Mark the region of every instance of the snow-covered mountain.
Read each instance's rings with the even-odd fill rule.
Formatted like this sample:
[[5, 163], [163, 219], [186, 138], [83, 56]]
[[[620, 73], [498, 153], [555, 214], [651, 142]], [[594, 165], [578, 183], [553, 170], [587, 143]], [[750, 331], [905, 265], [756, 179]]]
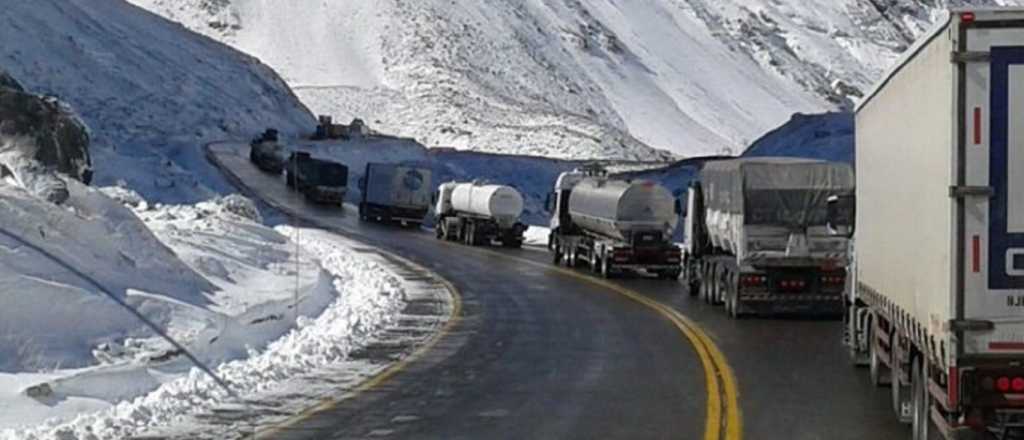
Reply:
[[[306, 104], [316, 111], [344, 119], [359, 116], [381, 131], [414, 137], [427, 145], [574, 158], [600, 157], [649, 159], [659, 157], [649, 146], [685, 155], [740, 151], [765, 132], [782, 124], [795, 112], [812, 113], [840, 109], [861, 94], [934, 19], [948, 0], [657, 0], [629, 2], [602, 0], [382, 0], [378, 1], [162, 0], [129, 0], [258, 57], [279, 71]], [[1006, 0], [974, 0], [975, 4], [1010, 3]]]

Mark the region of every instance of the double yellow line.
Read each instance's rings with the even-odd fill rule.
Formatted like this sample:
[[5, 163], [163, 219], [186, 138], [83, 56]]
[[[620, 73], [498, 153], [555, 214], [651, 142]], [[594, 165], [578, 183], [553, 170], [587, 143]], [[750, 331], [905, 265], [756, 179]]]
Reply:
[[738, 388], [734, 374], [723, 353], [700, 326], [671, 307], [635, 291], [614, 283], [569, 269], [509, 255], [488, 249], [476, 248], [469, 248], [528, 265], [552, 271], [596, 285], [614, 292], [651, 309], [669, 320], [685, 336], [696, 352], [704, 370], [707, 394], [706, 417], [704, 440], [739, 440], [743, 438], [742, 418], [738, 402]]

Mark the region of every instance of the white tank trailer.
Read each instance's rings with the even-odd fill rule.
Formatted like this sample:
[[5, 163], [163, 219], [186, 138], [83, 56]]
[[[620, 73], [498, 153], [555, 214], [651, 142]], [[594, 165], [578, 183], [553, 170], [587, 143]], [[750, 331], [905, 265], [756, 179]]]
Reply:
[[757, 157], [722, 160], [707, 162], [689, 189], [684, 234], [684, 276], [692, 295], [699, 295], [710, 304], [723, 304], [730, 315], [794, 313], [837, 316], [842, 313], [852, 225], [854, 174], [849, 164], [806, 159], [774, 157]]
[[554, 255], [554, 262], [573, 266], [585, 264], [604, 277], [610, 277], [620, 273], [641, 271], [668, 279], [676, 279], [681, 271], [681, 250], [670, 241], [678, 222], [679, 203], [667, 189], [653, 181], [643, 180], [628, 181], [607, 178], [602, 170], [592, 169], [563, 173], [556, 183], [555, 190], [548, 198], [548, 209], [552, 214], [549, 247]]
[[524, 207], [523, 196], [515, 189], [506, 185], [486, 184], [477, 182], [467, 183], [448, 182], [438, 188], [436, 212], [436, 233], [438, 238], [453, 241], [461, 241], [472, 246], [499, 241], [506, 247], [521, 247], [526, 226], [519, 221]]

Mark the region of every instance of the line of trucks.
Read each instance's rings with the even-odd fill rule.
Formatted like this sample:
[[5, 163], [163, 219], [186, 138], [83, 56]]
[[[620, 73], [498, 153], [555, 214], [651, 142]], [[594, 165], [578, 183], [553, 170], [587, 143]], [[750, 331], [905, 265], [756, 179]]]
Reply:
[[[1024, 8], [952, 9], [855, 108], [857, 173], [848, 165], [807, 159], [743, 158], [706, 161], [681, 200], [654, 181], [615, 179], [596, 166], [560, 174], [545, 207], [551, 214], [548, 248], [556, 265], [585, 266], [604, 278], [637, 271], [670, 280], [680, 279], [691, 295], [722, 306], [730, 316], [787, 313], [842, 315], [845, 329], [843, 343], [854, 365], [865, 367], [871, 385], [889, 387], [894, 417], [911, 426], [912, 440], [1024, 439]], [[526, 228], [519, 220], [525, 200], [513, 187], [476, 182], [440, 184], [437, 193], [417, 192], [416, 197], [374, 195], [376, 186], [391, 188], [405, 184], [403, 168], [367, 167], [360, 214], [376, 218], [423, 219], [433, 197], [436, 238], [474, 245], [493, 243], [519, 248]], [[421, 174], [410, 187], [429, 188], [429, 173]], [[392, 210], [396, 199], [409, 200], [410, 211]], [[672, 237], [681, 222], [684, 240], [678, 245]]]

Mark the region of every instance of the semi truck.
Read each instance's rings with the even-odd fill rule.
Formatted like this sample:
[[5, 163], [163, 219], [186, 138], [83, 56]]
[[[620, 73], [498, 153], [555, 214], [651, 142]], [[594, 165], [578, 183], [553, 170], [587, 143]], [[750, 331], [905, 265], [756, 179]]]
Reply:
[[505, 247], [517, 248], [521, 246], [526, 226], [519, 221], [525, 204], [520, 193], [512, 187], [478, 182], [466, 183], [448, 182], [439, 186], [435, 211], [435, 229], [437, 238], [450, 241], [460, 241], [471, 246], [489, 244], [498, 241]]
[[706, 162], [688, 189], [686, 214], [684, 224], [683, 278], [691, 296], [699, 296], [708, 304], [724, 304], [727, 313], [734, 318], [750, 314], [793, 313], [842, 316], [848, 257], [849, 238], [852, 232], [852, 201], [855, 179], [852, 167], [845, 164], [806, 159], [764, 157], [760, 158], [739, 158]]
[[358, 182], [362, 194], [358, 209], [361, 220], [375, 220], [385, 222], [400, 222], [404, 225], [417, 226], [421, 225], [430, 208], [432, 194], [431, 189], [431, 170], [412, 166], [381, 163], [367, 163], [364, 174]]
[[326, 160], [314, 158], [307, 152], [294, 152], [290, 156], [286, 165], [286, 182], [289, 187], [295, 188], [305, 196], [307, 200], [316, 203], [342, 205], [347, 190], [348, 168], [342, 164]]
[[598, 167], [588, 167], [560, 174], [548, 199], [547, 208], [551, 212], [549, 246], [555, 264], [564, 264], [571, 267], [585, 264], [595, 273], [607, 278], [628, 272], [645, 272], [666, 279], [677, 279], [680, 273], [681, 251], [671, 240], [678, 223], [679, 204], [672, 194], [662, 186], [650, 180], [620, 180], [610, 178], [604, 170]]
[[250, 142], [250, 161], [260, 170], [279, 175], [283, 172], [286, 161], [284, 148], [279, 142], [278, 133], [276, 129], [267, 129], [264, 133]]
[[857, 106], [855, 117], [857, 180], [854, 274], [856, 287], [849, 296], [846, 342], [856, 364], [866, 365], [871, 384], [889, 387], [894, 416], [911, 426], [911, 439], [1023, 439], [1024, 381], [1024, 106], [1024, 8], [989, 9], [952, 9]]

